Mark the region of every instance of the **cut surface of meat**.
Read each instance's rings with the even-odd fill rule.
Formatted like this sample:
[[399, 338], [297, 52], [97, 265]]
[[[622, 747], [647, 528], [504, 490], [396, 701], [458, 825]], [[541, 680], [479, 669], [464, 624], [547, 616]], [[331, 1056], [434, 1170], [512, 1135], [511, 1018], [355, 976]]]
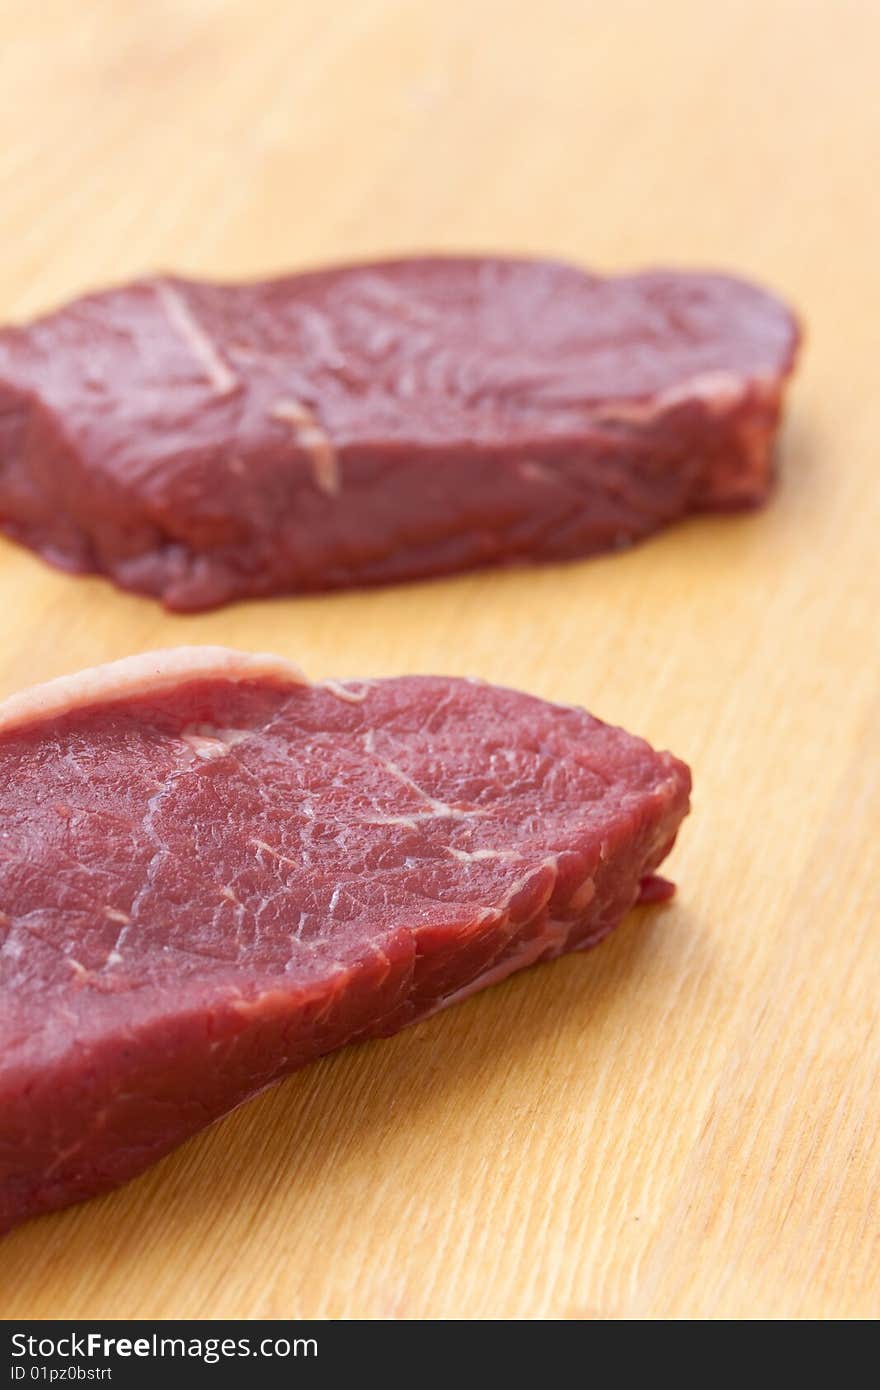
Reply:
[[220, 285], [163, 276], [85, 297], [25, 327], [0, 331], [0, 528], [66, 570], [104, 573], [124, 588], [155, 596], [172, 609], [198, 611], [239, 598], [390, 582], [484, 565], [567, 559], [628, 544], [689, 512], [751, 505], [764, 500], [771, 482], [773, 446], [785, 382], [793, 366], [799, 332], [790, 311], [769, 293], [731, 276], [659, 270], [606, 279], [554, 262], [447, 256], [337, 268], [252, 284]]
[[425, 676], [309, 684], [289, 662], [216, 648], [184, 648], [129, 659], [35, 688], [0, 705], [0, 1231], [31, 1215], [95, 1194], [134, 1176], [184, 1139], [295, 1068], [351, 1040], [392, 1033], [528, 965], [598, 943], [641, 896], [656, 897], [653, 873], [670, 849], [688, 806], [690, 776], [684, 763], [581, 711], [475, 681]]

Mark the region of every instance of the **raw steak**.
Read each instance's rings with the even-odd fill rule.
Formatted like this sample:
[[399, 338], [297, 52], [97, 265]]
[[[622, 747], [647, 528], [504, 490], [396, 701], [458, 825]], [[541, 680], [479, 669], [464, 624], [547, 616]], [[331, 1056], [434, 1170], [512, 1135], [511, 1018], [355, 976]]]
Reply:
[[603, 279], [557, 263], [440, 257], [357, 266], [244, 285], [218, 285], [164, 277], [88, 296], [30, 325], [0, 333], [0, 527], [60, 567], [105, 573], [123, 587], [156, 596], [174, 610], [200, 610], [242, 597], [387, 582], [489, 564], [567, 558], [625, 545], [690, 511], [754, 505], [768, 493], [783, 387], [794, 361], [798, 329], [788, 309], [761, 289], [725, 275], [660, 271]]
[[645, 889], [655, 897], [653, 871], [669, 850], [688, 807], [689, 772], [682, 762], [585, 713], [477, 682], [431, 677], [310, 685], [285, 661], [209, 648], [183, 649], [126, 660], [34, 689], [0, 706], [0, 1228], [119, 1184], [237, 1104], [311, 1059], [354, 1039], [389, 1034], [529, 964], [594, 944], [610, 931]]

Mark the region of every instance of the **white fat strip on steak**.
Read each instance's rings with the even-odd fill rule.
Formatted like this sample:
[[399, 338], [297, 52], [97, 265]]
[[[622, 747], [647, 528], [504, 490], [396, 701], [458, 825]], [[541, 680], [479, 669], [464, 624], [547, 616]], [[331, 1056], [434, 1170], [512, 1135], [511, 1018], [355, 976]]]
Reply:
[[286, 398], [276, 402], [271, 411], [272, 418], [294, 427], [296, 442], [309, 454], [315, 486], [328, 497], [335, 497], [341, 492], [341, 478], [337, 453], [328, 434], [321, 425], [313, 411], [302, 403], [291, 398]]
[[226, 755], [231, 749], [251, 736], [254, 731], [247, 729], [223, 728], [205, 724], [199, 724], [186, 729], [180, 735], [181, 740], [202, 760], [212, 760]]
[[155, 285], [155, 290], [168, 321], [199, 364], [205, 376], [218, 395], [227, 395], [237, 387], [238, 379], [221, 357], [211, 340], [198, 323], [180, 293], [166, 282], [158, 281]]
[[423, 812], [371, 818], [362, 823], [370, 825], [403, 825], [414, 829], [417, 821], [437, 818], [466, 819], [484, 815], [488, 813], [476, 807], [464, 810], [454, 807], [433, 797], [421, 787], [396, 763], [375, 751], [375, 730], [369, 729], [362, 740], [366, 752], [378, 761], [390, 775], [422, 799], [428, 808]]
[[264, 679], [285, 686], [301, 686], [310, 684], [295, 663], [273, 655], [248, 653], [217, 646], [182, 646], [136, 655], [51, 680], [16, 693], [0, 703], [0, 734], [62, 716], [77, 709], [159, 694], [196, 680], [220, 679], [234, 682]]

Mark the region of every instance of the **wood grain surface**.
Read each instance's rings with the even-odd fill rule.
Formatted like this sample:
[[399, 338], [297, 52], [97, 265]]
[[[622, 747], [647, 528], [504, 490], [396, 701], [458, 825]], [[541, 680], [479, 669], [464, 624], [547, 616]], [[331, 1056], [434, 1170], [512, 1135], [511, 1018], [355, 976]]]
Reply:
[[301, 1316], [525, 1318], [854, 1317], [880, 1314], [878, 1082], [880, 959], [876, 888], [880, 813], [877, 308], [880, 7], [872, 0], [673, 0], [404, 2], [400, 0], [90, 0], [6, 1], [0, 57], [0, 316], [19, 319], [81, 290], [158, 267], [231, 277], [407, 249], [485, 249], [558, 254], [604, 269], [664, 263], [738, 268], [790, 297], [809, 331], [782, 441], [780, 488], [762, 514], [693, 520], [628, 553], [577, 564], [313, 599], [244, 604], [205, 617], [173, 617], [98, 580], [65, 578], [12, 544], [0, 543], [1, 691], [156, 645], [212, 641], [288, 654], [315, 676], [436, 671], [474, 674], [588, 708], [685, 756], [695, 769], [695, 807], [669, 866], [681, 887], [672, 907], [639, 911], [598, 951], [526, 973], [396, 1038], [333, 1055], [242, 1109], [121, 1192], [20, 1228], [0, 1245], [0, 1309], [4, 1316]]

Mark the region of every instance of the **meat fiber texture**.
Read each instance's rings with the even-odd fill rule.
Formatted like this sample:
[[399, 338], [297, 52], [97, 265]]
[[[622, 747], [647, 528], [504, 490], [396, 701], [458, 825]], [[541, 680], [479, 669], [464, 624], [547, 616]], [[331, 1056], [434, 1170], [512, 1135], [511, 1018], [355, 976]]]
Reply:
[[522, 968], [599, 942], [639, 898], [658, 892], [653, 872], [670, 849], [688, 806], [689, 772], [683, 763], [587, 713], [472, 680], [423, 677], [310, 685], [288, 662], [212, 648], [187, 648], [130, 659], [30, 690], [0, 706], [0, 1228], [110, 1188], [140, 1172], [190, 1135], [307, 1061], [353, 1040], [392, 1033]]
[[796, 321], [779, 300], [744, 281], [718, 274], [660, 271], [604, 279], [558, 263], [484, 258], [425, 258], [333, 269], [253, 284], [219, 285], [163, 276], [85, 297], [27, 326], [0, 332], [0, 527], [65, 570], [103, 572], [124, 588], [154, 596], [175, 611], [207, 609], [238, 598], [381, 583], [493, 564], [565, 559], [626, 545], [689, 512], [750, 506], [764, 500], [771, 482], [774, 437], [797, 342]]

